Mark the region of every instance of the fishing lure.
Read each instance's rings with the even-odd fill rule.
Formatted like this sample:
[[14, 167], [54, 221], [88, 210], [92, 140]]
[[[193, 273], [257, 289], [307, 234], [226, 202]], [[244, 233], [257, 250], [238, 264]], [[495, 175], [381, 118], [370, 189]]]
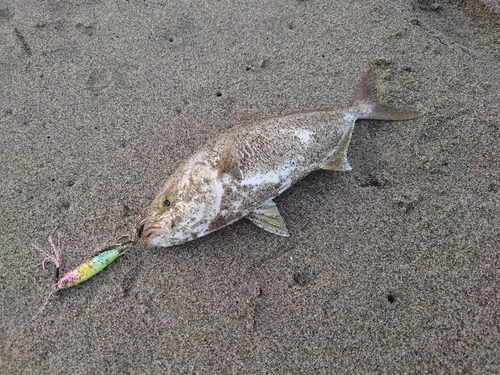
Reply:
[[56, 291], [69, 288], [79, 284], [91, 278], [104, 269], [119, 257], [124, 254], [120, 247], [102, 252], [90, 260], [89, 262], [82, 264], [73, 270], [67, 273], [59, 280], [55, 286]]
[[[44, 303], [32, 319], [36, 319], [57, 291], [69, 288], [79, 284], [89, 279], [106, 268], [110, 264], [123, 254], [128, 251], [127, 246], [135, 244], [138, 240], [140, 233], [140, 228], [135, 234], [135, 238], [117, 245], [102, 252], [86, 263], [82, 264], [73, 270], [65, 274], [53, 287], [55, 291], [51, 292]], [[48, 241], [52, 248], [53, 254], [46, 253], [35, 245], [32, 245], [39, 250], [45, 258], [43, 261], [32, 268], [40, 266], [44, 267], [46, 262], [55, 264], [56, 270], [56, 281], [62, 264], [62, 260], [63, 246], [60, 237], [55, 241], [49, 236]]]

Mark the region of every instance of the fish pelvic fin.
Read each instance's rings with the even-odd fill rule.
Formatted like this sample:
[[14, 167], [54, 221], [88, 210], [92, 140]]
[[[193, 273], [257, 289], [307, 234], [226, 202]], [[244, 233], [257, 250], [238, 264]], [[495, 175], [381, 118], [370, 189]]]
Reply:
[[260, 207], [254, 210], [248, 217], [254, 224], [263, 229], [271, 233], [279, 235], [285, 237], [289, 237], [289, 233], [286, 227], [286, 225], [275, 203], [272, 199], [269, 199]]
[[357, 92], [358, 100], [362, 108], [359, 114], [359, 119], [393, 120], [406, 120], [415, 118], [421, 116], [425, 112], [409, 108], [403, 108], [395, 107], [375, 102], [371, 99], [371, 92], [373, 85], [374, 67], [371, 67], [360, 80], [357, 87]]

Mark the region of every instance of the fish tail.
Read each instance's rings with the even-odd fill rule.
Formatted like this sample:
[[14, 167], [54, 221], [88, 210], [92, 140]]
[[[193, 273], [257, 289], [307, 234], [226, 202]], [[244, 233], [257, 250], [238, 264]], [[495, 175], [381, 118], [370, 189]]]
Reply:
[[395, 107], [375, 102], [371, 99], [370, 95], [373, 84], [373, 73], [374, 67], [371, 67], [368, 71], [362, 78], [358, 84], [357, 92], [359, 101], [361, 104], [362, 108], [359, 114], [360, 119], [392, 120], [406, 120], [415, 118], [421, 116], [424, 112], [409, 108], [403, 108]]

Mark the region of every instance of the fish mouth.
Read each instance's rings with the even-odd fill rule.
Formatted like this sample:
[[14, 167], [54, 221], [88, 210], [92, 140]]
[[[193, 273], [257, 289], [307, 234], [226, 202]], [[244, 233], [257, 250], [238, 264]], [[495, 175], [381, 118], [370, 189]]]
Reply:
[[171, 223], [159, 222], [157, 220], [150, 218], [141, 221], [142, 229], [141, 237], [145, 239], [148, 245], [155, 246], [153, 242], [157, 237], [164, 236], [168, 235], [170, 231], [171, 227]]

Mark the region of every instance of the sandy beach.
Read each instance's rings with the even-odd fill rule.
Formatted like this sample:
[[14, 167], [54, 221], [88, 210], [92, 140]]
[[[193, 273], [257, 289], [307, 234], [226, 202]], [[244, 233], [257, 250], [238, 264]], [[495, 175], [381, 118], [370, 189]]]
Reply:
[[[279, 0], [271, 2], [245, 1], [68, 1], [0, 0], [0, 374], [500, 374], [500, 4], [498, 0]], [[375, 67], [374, 97], [381, 102], [426, 111], [422, 117], [407, 121], [357, 121], [349, 150], [350, 172], [317, 171], [297, 183], [275, 200], [292, 236], [277, 237], [244, 220], [197, 240], [170, 248], [150, 248], [142, 241], [97, 276], [74, 288], [51, 295], [55, 277], [53, 266], [32, 268], [44, 259], [33, 244], [49, 252], [47, 237], [61, 235], [65, 245], [63, 272], [69, 271], [135, 229], [168, 176], [202, 144], [231, 128], [242, 115], [277, 116], [300, 110], [347, 108], [353, 102], [357, 82], [370, 67]]]

